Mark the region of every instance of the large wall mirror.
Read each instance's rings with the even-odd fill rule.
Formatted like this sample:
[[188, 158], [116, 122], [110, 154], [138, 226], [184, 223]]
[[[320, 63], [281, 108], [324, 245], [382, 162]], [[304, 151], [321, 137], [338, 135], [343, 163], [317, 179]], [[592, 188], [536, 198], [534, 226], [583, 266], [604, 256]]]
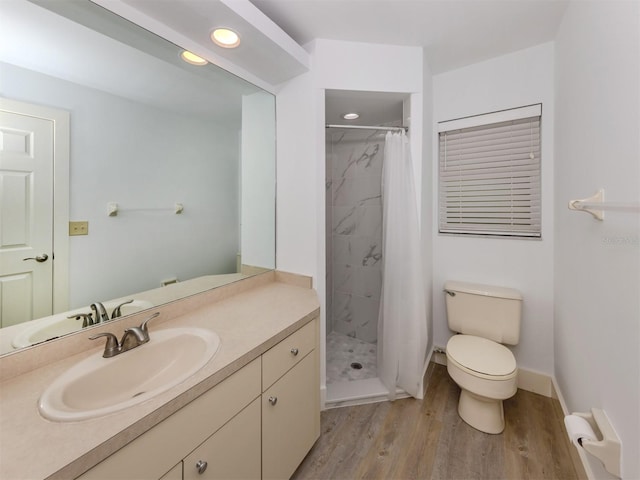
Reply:
[[[180, 48], [86, 0], [14, 0], [3, 2], [0, 38], [0, 97], [13, 107], [2, 112], [0, 166], [0, 354], [70, 333], [98, 320], [91, 306], [102, 302], [110, 318], [116, 306], [133, 299], [118, 312], [125, 315], [275, 268], [275, 100], [273, 95], [213, 65], [200, 66], [183, 61]], [[70, 235], [42, 252], [30, 249], [45, 222], [33, 221], [36, 209], [53, 212], [53, 225], [63, 215], [51, 196], [39, 194], [32, 170], [21, 168], [18, 156], [32, 157], [55, 143], [48, 139], [43, 148], [31, 131], [32, 115], [13, 111], [23, 105], [65, 111], [69, 119], [68, 176], [57, 184], [53, 165], [53, 191], [68, 188], [68, 216]], [[66, 270], [67, 278], [58, 285], [53, 283], [44, 301], [34, 297], [38, 288], [33, 274], [40, 266], [58, 274]], [[69, 251], [66, 259], [55, 253]], [[93, 313], [91, 320], [79, 314]]]

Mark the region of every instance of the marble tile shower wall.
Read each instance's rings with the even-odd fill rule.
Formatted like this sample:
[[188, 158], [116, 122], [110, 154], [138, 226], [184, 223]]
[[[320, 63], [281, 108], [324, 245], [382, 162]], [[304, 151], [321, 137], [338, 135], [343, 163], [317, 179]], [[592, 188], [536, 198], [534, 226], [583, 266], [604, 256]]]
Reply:
[[381, 289], [382, 227], [381, 179], [384, 145], [384, 134], [367, 131], [334, 131], [326, 136], [330, 142], [327, 146], [327, 198], [332, 204], [327, 206], [327, 221], [331, 239], [327, 238], [327, 251], [331, 254], [327, 269], [328, 279], [327, 289], [331, 301], [327, 306], [333, 314], [327, 331], [336, 331], [370, 343], [377, 343], [377, 323]]

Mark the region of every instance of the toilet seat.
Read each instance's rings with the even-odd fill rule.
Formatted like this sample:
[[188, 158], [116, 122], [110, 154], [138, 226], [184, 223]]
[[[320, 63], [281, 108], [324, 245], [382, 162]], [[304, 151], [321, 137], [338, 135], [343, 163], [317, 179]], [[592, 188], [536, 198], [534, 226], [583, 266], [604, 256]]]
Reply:
[[451, 337], [447, 344], [446, 351], [447, 358], [463, 371], [471, 375], [489, 380], [500, 381], [509, 380], [517, 375], [517, 364], [512, 352], [505, 346], [493, 341], [478, 336], [460, 334]]

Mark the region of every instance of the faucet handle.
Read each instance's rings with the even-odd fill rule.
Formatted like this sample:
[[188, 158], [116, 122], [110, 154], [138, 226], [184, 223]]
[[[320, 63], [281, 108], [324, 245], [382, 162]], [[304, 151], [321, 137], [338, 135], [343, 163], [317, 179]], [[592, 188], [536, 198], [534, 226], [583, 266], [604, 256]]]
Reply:
[[160, 314], [160, 312], [156, 312], [144, 321], [143, 322], [140, 327], [140, 329], [144, 332], [148, 334], [148, 329], [147, 325], [149, 321], [159, 316]]
[[111, 319], [114, 319], [122, 316], [121, 308], [125, 305], [128, 304], [132, 303], [135, 299], [131, 299], [129, 300], [124, 302], [120, 304], [113, 310], [111, 315]]
[[94, 340], [103, 337], [107, 337], [107, 339], [103, 356], [105, 358], [109, 358], [114, 356], [118, 354], [120, 349], [120, 345], [117, 338], [114, 334], [108, 332], [104, 332], [88, 338], [91, 340]]
[[93, 318], [92, 313], [79, 313], [66, 317], [69, 319], [74, 319], [78, 320], [82, 319], [83, 320], [82, 327], [83, 328], [93, 325], [98, 322], [94, 322]]
[[149, 338], [148, 332], [141, 329], [141, 327], [131, 327], [126, 329], [125, 330], [123, 336], [120, 343], [120, 349], [124, 352], [148, 342]]

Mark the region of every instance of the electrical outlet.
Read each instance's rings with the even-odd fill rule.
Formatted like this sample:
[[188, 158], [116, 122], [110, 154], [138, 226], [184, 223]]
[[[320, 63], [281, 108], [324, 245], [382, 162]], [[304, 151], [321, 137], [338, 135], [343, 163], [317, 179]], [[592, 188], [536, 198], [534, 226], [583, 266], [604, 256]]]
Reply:
[[88, 235], [88, 221], [69, 221], [69, 236]]

